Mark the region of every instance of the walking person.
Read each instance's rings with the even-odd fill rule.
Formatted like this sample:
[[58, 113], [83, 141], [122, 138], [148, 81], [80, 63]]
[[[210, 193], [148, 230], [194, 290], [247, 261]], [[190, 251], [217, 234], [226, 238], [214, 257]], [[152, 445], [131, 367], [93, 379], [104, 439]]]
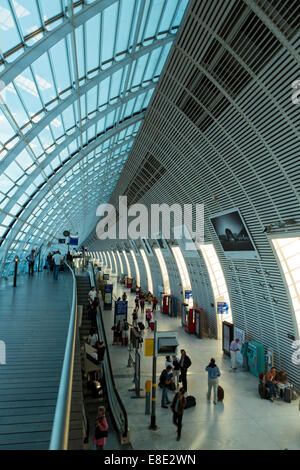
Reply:
[[36, 256], [35, 255], [35, 250], [33, 249], [30, 254], [26, 257], [26, 259], [28, 262], [28, 275], [34, 275], [34, 265]]
[[141, 298], [139, 302], [140, 303], [141, 311], [142, 316], [144, 313], [145, 302], [144, 298]]
[[230, 349], [231, 363], [231, 367], [233, 371], [237, 370], [236, 363], [236, 356], [238, 351], [240, 351], [239, 344], [239, 339], [237, 338], [231, 342]]
[[46, 262], [47, 274], [49, 274], [51, 269], [51, 265], [53, 264], [52, 253], [50, 252], [47, 256]]
[[139, 307], [139, 298], [138, 295], [135, 299], [135, 308], [138, 313]]
[[147, 309], [146, 312], [146, 319], [148, 326], [149, 330], [150, 328], [150, 323], [152, 318], [151, 311]]
[[106, 439], [108, 435], [108, 425], [107, 420], [105, 415], [105, 411], [106, 411], [104, 406], [100, 406], [98, 409], [98, 414], [96, 420], [94, 439], [94, 446], [95, 444], [97, 450], [103, 450], [104, 447], [106, 443]]
[[155, 296], [153, 299], [153, 305], [152, 312], [156, 312], [156, 307], [158, 303], [158, 300]]
[[217, 395], [218, 379], [221, 375], [219, 368], [216, 364], [214, 358], [211, 358], [209, 365], [204, 369], [208, 372], [208, 387], [207, 400], [209, 404], [210, 402], [211, 394], [211, 390], [213, 387], [214, 395], [214, 403], [216, 406], [217, 402]]
[[58, 280], [58, 277], [61, 264], [63, 258], [62, 257], [59, 251], [58, 251], [53, 255], [52, 259], [53, 258], [54, 265], [53, 266], [53, 276], [55, 280]]
[[186, 406], [186, 400], [184, 396], [185, 392], [183, 388], [179, 388], [181, 389], [176, 393], [171, 406], [171, 409], [173, 413], [173, 422], [177, 427], [177, 441], [179, 441], [181, 437], [182, 424], [182, 420], [185, 406]]
[[186, 393], [187, 391], [187, 372], [192, 363], [190, 359], [186, 354], [186, 352], [185, 350], [181, 350], [180, 366], [181, 378], [182, 386], [184, 389]]
[[172, 380], [169, 374], [172, 372], [172, 367], [169, 365], [167, 368], [162, 371], [160, 378], [160, 385], [162, 389], [161, 407], [164, 408], [168, 408], [168, 406], [166, 406], [172, 402], [169, 401], [168, 394], [168, 388]]

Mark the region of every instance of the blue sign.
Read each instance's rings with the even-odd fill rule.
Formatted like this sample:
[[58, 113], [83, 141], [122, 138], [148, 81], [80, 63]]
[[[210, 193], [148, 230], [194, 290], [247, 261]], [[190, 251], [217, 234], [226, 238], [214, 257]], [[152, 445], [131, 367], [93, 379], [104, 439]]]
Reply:
[[74, 246], [78, 246], [78, 237], [76, 236], [70, 236], [70, 242], [69, 244]]
[[227, 314], [228, 312], [228, 304], [225, 302], [218, 302], [217, 305], [217, 313], [220, 314]]
[[123, 319], [127, 320], [128, 302], [126, 301], [115, 301], [115, 324], [117, 324], [119, 320], [123, 320]]
[[193, 298], [192, 294], [192, 290], [186, 290], [185, 293], [185, 299], [191, 299]]

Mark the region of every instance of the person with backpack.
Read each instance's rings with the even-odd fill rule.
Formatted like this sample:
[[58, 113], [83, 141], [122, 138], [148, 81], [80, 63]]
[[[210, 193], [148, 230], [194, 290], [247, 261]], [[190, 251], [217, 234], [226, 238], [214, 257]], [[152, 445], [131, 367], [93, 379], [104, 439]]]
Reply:
[[179, 362], [180, 366], [181, 378], [182, 386], [184, 389], [186, 393], [187, 391], [187, 371], [189, 367], [190, 367], [192, 363], [190, 359], [186, 354], [186, 351], [182, 349], [181, 352], [181, 357]]
[[221, 375], [219, 368], [216, 364], [214, 358], [211, 358], [209, 365], [204, 369], [208, 372], [208, 387], [207, 400], [209, 404], [210, 403], [211, 391], [212, 387], [214, 391], [214, 403], [216, 406], [217, 402], [217, 395], [218, 379]]
[[161, 407], [164, 408], [168, 408], [168, 406], [166, 406], [172, 402], [169, 401], [168, 394], [168, 389], [170, 384], [172, 380], [169, 374], [171, 373], [172, 369], [173, 368], [169, 365], [166, 369], [163, 370], [161, 374], [159, 383], [162, 390]]
[[127, 347], [128, 343], [129, 327], [131, 326], [127, 321], [126, 319], [123, 319], [121, 323], [122, 333], [122, 344]]
[[179, 441], [181, 437], [182, 424], [182, 420], [184, 411], [186, 404], [186, 399], [184, 396], [184, 392], [185, 392], [183, 388], [179, 388], [181, 389], [176, 393], [171, 406], [171, 409], [173, 413], [173, 422], [177, 427], [177, 441]]

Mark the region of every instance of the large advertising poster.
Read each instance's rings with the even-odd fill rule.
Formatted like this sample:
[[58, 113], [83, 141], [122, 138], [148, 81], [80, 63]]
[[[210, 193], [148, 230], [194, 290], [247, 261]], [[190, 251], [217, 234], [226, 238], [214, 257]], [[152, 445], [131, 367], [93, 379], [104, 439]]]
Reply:
[[232, 259], [260, 259], [260, 257], [238, 209], [234, 209], [218, 214], [214, 215], [210, 217], [212, 224], [224, 251], [226, 257]]

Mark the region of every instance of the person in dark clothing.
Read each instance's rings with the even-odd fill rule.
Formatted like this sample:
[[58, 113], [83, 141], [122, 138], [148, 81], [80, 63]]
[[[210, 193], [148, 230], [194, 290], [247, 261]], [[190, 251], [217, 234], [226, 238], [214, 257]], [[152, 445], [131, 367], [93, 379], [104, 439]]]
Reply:
[[182, 420], [185, 406], [186, 406], [186, 400], [184, 396], [185, 391], [184, 388], [180, 388], [180, 390], [176, 393], [171, 406], [171, 409], [173, 413], [173, 422], [177, 427], [177, 441], [179, 441], [181, 437], [182, 424]]
[[162, 372], [160, 378], [160, 385], [162, 389], [161, 407], [164, 408], [168, 408], [167, 404], [171, 403], [168, 398], [168, 391], [171, 380], [170, 373], [172, 372], [172, 368], [169, 364]]
[[98, 357], [98, 364], [99, 368], [98, 373], [98, 380], [101, 381], [103, 377], [103, 362], [105, 354], [106, 349], [103, 342], [101, 341], [97, 341], [95, 345]]
[[187, 392], [187, 371], [189, 367], [190, 367], [192, 363], [190, 359], [186, 354], [185, 350], [181, 350], [181, 358], [179, 362], [180, 364], [181, 379], [182, 383], [182, 387], [184, 388], [185, 392]]
[[26, 257], [26, 259], [28, 262], [28, 274], [30, 275], [34, 275], [34, 271], [35, 255], [35, 250], [33, 249], [30, 254]]

